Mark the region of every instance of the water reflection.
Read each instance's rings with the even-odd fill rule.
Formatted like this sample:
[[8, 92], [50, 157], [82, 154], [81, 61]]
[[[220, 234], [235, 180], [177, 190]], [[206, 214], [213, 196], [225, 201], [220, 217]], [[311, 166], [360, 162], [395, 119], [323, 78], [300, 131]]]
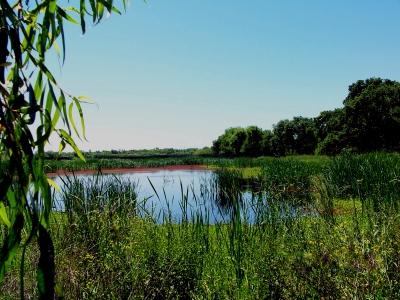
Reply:
[[[144, 217], [151, 217], [156, 223], [163, 223], [168, 221], [177, 222], [197, 220], [208, 223], [223, 222], [228, 222], [233, 218], [239, 217], [241, 221], [253, 224], [259, 224], [269, 222], [275, 218], [286, 218], [297, 213], [294, 207], [281, 203], [277, 204], [268, 199], [266, 191], [254, 193], [249, 190], [242, 191], [234, 186], [229, 190], [229, 184], [222, 187], [220, 179], [214, 171], [170, 171], [139, 172], [114, 175], [110, 174], [102, 174], [102, 179], [109, 182], [116, 179], [122, 182], [130, 182], [135, 189], [135, 203], [137, 213]], [[101, 179], [88, 175], [78, 175], [68, 181], [85, 181], [87, 190], [95, 181]], [[56, 210], [64, 212], [66, 207], [62, 195], [55, 193]], [[66, 178], [62, 176], [54, 179], [62, 190], [66, 190]], [[101, 193], [105, 194], [109, 190], [105, 189]]]

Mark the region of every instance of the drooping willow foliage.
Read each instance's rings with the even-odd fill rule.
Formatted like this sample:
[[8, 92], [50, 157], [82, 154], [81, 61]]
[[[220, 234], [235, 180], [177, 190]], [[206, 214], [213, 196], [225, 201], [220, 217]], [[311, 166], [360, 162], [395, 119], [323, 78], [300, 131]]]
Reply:
[[[74, 142], [73, 133], [79, 138], [85, 138], [85, 129], [81, 103], [92, 100], [85, 96], [74, 96], [63, 90], [47, 67], [46, 54], [54, 50], [64, 63], [66, 47], [65, 32], [67, 23], [80, 24], [83, 34], [88, 23], [98, 23], [113, 12], [120, 13], [111, 0], [84, 0], [68, 2], [53, 0], [32, 1], [34, 0], [14, 1], [0, 0], [0, 159], [2, 167], [0, 171], [0, 217], [6, 228], [0, 254], [0, 282], [4, 279], [6, 272], [20, 250], [20, 296], [23, 300], [24, 257], [27, 246], [36, 241], [40, 252], [37, 270], [38, 299], [50, 299], [54, 297], [57, 286], [54, 279], [54, 248], [49, 232], [49, 223], [52, 206], [50, 187], [51, 180], [47, 179], [44, 170], [44, 147], [52, 134], [58, 134], [60, 138], [60, 153], [68, 143], [80, 158], [85, 159]], [[79, 113], [81, 128], [76, 128], [73, 118], [74, 111]], [[121, 0], [122, 8], [126, 10], [127, 0]], [[59, 5], [70, 5], [64, 8]]]

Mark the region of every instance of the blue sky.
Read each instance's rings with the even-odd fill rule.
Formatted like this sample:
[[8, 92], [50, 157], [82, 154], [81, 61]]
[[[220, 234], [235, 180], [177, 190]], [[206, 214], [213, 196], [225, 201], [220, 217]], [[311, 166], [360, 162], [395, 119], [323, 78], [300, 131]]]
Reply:
[[[179, 149], [208, 146], [229, 127], [255, 125], [267, 130], [281, 120], [296, 116], [315, 117], [322, 111], [341, 107], [349, 85], [361, 79], [379, 77], [400, 81], [400, 24], [398, 20], [400, 2], [392, 0], [382, 1], [371, 0], [337, 1], [305, 0], [278, 1], [177, 0], [149, 1], [132, 1], [124, 15], [113, 14], [108, 20], [88, 29], [85, 35], [81, 36], [80, 27], [72, 24], [67, 26], [66, 64], [60, 68], [57, 59], [48, 60], [51, 69], [62, 88], [75, 95], [86, 95], [94, 99], [98, 105], [83, 105], [88, 141], [78, 141], [79, 147], [84, 150], [175, 148]], [[58, 150], [58, 143], [53, 139], [47, 150]], [[117, 7], [122, 8], [119, 2], [115, 1]]]

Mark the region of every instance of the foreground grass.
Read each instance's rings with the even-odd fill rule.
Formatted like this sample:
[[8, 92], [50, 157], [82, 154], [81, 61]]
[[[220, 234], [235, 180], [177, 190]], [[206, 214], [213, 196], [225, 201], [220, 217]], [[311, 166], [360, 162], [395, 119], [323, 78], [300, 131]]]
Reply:
[[[73, 224], [68, 224], [67, 217], [60, 214], [54, 216], [58, 227], [54, 226], [53, 238], [56, 242], [56, 275], [58, 284], [63, 291], [66, 299], [288, 299], [301, 298], [319, 299], [358, 298], [398, 298], [400, 285], [398, 265], [400, 256], [399, 217], [382, 214], [360, 218], [356, 222], [348, 215], [335, 217], [333, 224], [320, 217], [305, 217], [293, 220], [285, 220], [280, 223], [251, 226], [247, 224], [220, 224], [210, 225], [191, 222], [179, 225], [173, 224], [157, 225], [150, 221], [134, 217], [127, 219], [116, 216], [93, 214], [88, 220], [93, 231], [82, 240], [76, 236], [83, 233]], [[25, 271], [25, 297], [35, 296], [34, 275], [34, 266], [38, 259], [28, 248]], [[17, 268], [6, 277], [2, 284], [1, 295], [3, 299], [17, 299], [19, 291]]]

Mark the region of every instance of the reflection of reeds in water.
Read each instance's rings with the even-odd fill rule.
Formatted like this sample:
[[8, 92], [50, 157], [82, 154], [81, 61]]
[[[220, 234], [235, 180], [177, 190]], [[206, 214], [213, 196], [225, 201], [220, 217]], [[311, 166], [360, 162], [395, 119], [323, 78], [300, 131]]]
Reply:
[[278, 222], [286, 221], [291, 218], [295, 218], [304, 213], [300, 213], [303, 207], [291, 201], [285, 201], [282, 197], [278, 197], [269, 191], [261, 178], [257, 178], [246, 182], [240, 171], [228, 169], [223, 169], [214, 172], [214, 176], [203, 182], [200, 188], [201, 197], [216, 205], [220, 215], [227, 218], [225, 221], [230, 221], [239, 217], [244, 222], [250, 224], [272, 224]]
[[241, 171], [235, 170], [222, 169], [215, 171], [215, 183], [216, 187], [214, 197], [214, 201], [222, 207], [235, 207], [234, 203], [236, 200], [240, 202], [242, 199], [242, 195], [243, 175]]

